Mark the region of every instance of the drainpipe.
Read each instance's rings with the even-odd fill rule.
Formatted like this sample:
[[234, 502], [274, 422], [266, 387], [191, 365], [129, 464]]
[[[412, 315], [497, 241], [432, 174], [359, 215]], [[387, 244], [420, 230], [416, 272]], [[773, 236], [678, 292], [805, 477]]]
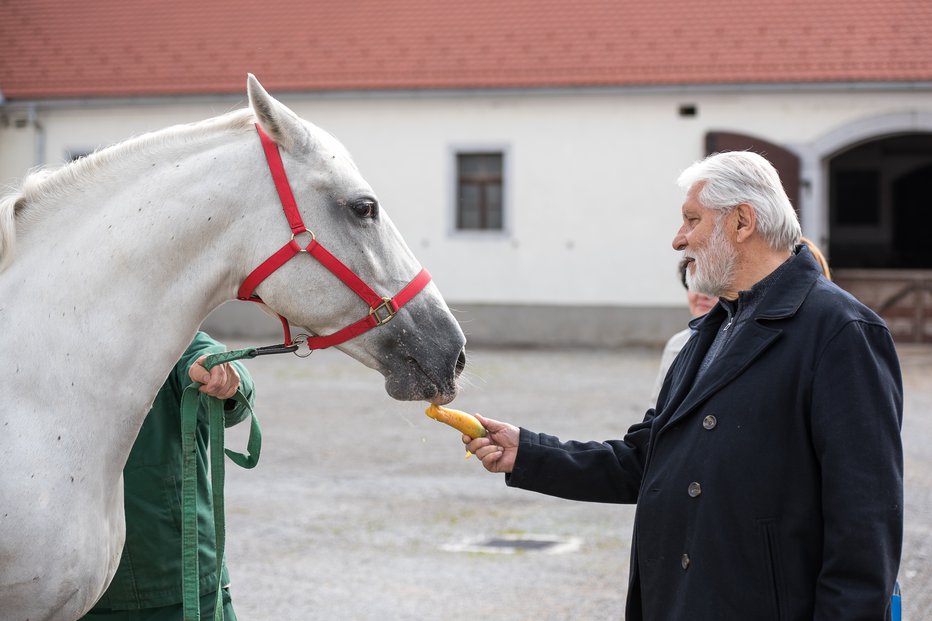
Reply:
[[37, 167], [45, 165], [45, 148], [46, 140], [45, 131], [38, 118], [37, 105], [31, 104], [28, 109], [28, 124], [32, 126], [34, 130], [34, 165]]

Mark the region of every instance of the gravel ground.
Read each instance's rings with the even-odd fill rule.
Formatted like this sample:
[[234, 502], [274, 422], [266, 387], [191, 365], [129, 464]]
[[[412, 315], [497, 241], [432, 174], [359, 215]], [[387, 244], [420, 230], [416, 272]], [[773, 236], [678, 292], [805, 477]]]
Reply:
[[[261, 358], [248, 362], [257, 386], [257, 412], [263, 428], [263, 453], [258, 467], [249, 472], [228, 464], [226, 486], [228, 554], [234, 600], [241, 621], [331, 619], [357, 621], [493, 619], [497, 621], [623, 619], [633, 507], [570, 502], [505, 487], [502, 476], [488, 474], [475, 459], [465, 460], [458, 433], [425, 417], [422, 404], [394, 402], [383, 392], [381, 376], [338, 352], [322, 351], [303, 361], [287, 355]], [[454, 405], [569, 439], [605, 439], [617, 437], [642, 416], [659, 359], [659, 351], [648, 349], [609, 350], [471, 350], [464, 390]], [[906, 620], [932, 619], [932, 407], [932, 347], [904, 347], [900, 350], [906, 389], [904, 440], [906, 451], [906, 538], [900, 578]], [[461, 551], [462, 546], [488, 538], [551, 536], [578, 546], [567, 551]], [[242, 429], [228, 433], [228, 447], [243, 447]], [[231, 349], [249, 345], [231, 340]]]

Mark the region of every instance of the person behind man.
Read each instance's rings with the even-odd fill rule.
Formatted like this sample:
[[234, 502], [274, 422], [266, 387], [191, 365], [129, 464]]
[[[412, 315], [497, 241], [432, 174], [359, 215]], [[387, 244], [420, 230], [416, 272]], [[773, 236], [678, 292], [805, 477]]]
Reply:
[[506, 473], [506, 484], [568, 499], [636, 504], [626, 615], [627, 621], [689, 620], [879, 620], [887, 617], [900, 559], [903, 527], [902, 390], [898, 359], [889, 330], [878, 316], [825, 278], [800, 238], [799, 225], [774, 168], [764, 158], [749, 152], [718, 153], [686, 169], [678, 180], [687, 192], [673, 246], [689, 261], [687, 278], [690, 289], [721, 298], [719, 305], [689, 325], [697, 331], [674, 361], [654, 408], [621, 439], [602, 442], [562, 442], [557, 438], [480, 416], [490, 437], [463, 440], [489, 471]]
[[[227, 351], [224, 346], [203, 332], [198, 332], [159, 391], [131, 450], [124, 472], [124, 500], [126, 523], [126, 541], [117, 571], [105, 594], [82, 619], [96, 621], [179, 621], [183, 620], [181, 483], [182, 479], [181, 400], [184, 389], [193, 381], [203, 384], [199, 389], [204, 394], [227, 400], [224, 404], [225, 427], [238, 423], [248, 416], [249, 410], [231, 398], [239, 388], [252, 405], [254, 398], [253, 382], [245, 366], [236, 361], [215, 366], [208, 372], [201, 364], [207, 355]], [[208, 452], [208, 429], [206, 407], [202, 404], [198, 410], [197, 431], [199, 580], [201, 619], [213, 619], [216, 594], [216, 543], [213, 525], [211, 490], [207, 475]], [[224, 563], [221, 585], [224, 621], [236, 621], [229, 591], [230, 579]]]
[[827, 260], [817, 245], [809, 239], [805, 237], [801, 237], [799, 242], [807, 246], [814, 259], [822, 272], [823, 276], [829, 280], [832, 280], [831, 271]]
[[[667, 341], [663, 350], [660, 365], [651, 396], [650, 403], [652, 407], [656, 405], [656, 401], [667, 373], [673, 361], [695, 330], [688, 327], [671, 336]], [[689, 262], [685, 259], [681, 259], [678, 264], [678, 271], [681, 283], [686, 291], [688, 308], [692, 317], [697, 318], [707, 313], [718, 301], [717, 297], [689, 290], [686, 278], [686, 268]]]

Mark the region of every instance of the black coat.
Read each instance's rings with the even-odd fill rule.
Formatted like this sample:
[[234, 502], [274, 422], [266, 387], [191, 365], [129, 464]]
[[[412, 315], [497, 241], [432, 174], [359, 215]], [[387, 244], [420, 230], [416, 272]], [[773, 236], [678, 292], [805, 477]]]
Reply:
[[754, 314], [696, 387], [692, 381], [726, 314], [720, 305], [692, 324], [696, 331], [670, 369], [656, 406], [620, 440], [603, 442], [566, 442], [522, 429], [516, 462], [507, 484], [569, 499], [636, 504], [626, 620], [761, 621], [772, 620], [879, 621], [885, 618], [900, 559], [903, 526], [902, 387], [898, 361], [892, 339], [882, 319], [825, 278], [804, 248], [765, 294]]

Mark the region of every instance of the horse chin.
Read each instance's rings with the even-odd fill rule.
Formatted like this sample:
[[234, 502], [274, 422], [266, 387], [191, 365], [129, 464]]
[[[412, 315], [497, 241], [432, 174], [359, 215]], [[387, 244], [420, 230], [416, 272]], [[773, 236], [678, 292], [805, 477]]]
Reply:
[[447, 404], [454, 400], [458, 392], [458, 388], [455, 376], [439, 380], [434, 378], [432, 374], [427, 372], [415, 358], [409, 357], [381, 371], [385, 374], [385, 390], [392, 398], [402, 401], [427, 401], [441, 405]]
[[391, 373], [385, 376], [385, 390], [391, 398], [400, 401], [427, 401], [441, 405], [449, 403], [455, 399], [457, 391], [455, 384], [448, 388], [443, 388], [423, 376], [417, 377], [412, 377], [407, 373]]
[[466, 364], [465, 337], [450, 315], [448, 322], [436, 321], [430, 324], [414, 325], [404, 321], [399, 321], [383, 327], [381, 332], [370, 344], [374, 346], [370, 351], [378, 361], [376, 369], [385, 376], [385, 390], [393, 399], [405, 401], [427, 401], [441, 405], [449, 403], [455, 399], [458, 393], [457, 381]]

